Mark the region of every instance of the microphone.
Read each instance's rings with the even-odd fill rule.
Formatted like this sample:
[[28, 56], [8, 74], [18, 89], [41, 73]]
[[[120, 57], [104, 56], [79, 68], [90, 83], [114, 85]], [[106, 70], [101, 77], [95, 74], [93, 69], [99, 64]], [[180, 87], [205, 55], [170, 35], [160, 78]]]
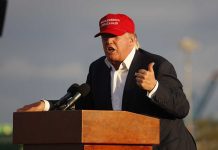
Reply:
[[78, 91], [76, 93], [73, 97], [69, 99], [66, 105], [64, 105], [65, 107], [61, 110], [66, 110], [74, 105], [77, 100], [81, 97], [83, 97], [87, 95], [90, 91], [90, 86], [89, 85], [84, 83], [85, 84], [83, 84], [78, 87]]
[[68, 94], [66, 94], [62, 97], [54, 104], [54, 108], [59, 109], [59, 107], [65, 103], [75, 95], [78, 90], [79, 85], [75, 83], [73, 84], [68, 88], [67, 93]]

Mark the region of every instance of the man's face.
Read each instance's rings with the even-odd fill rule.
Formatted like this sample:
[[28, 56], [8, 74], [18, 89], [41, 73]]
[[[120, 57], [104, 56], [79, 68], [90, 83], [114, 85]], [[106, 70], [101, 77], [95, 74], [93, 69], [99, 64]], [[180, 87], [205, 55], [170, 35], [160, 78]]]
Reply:
[[133, 49], [134, 45], [134, 38], [132, 34], [126, 33], [120, 36], [116, 36], [111, 34], [105, 34], [101, 35], [104, 51], [107, 58], [114, 66], [115, 68], [119, 67], [120, 63], [122, 63], [131, 51]]

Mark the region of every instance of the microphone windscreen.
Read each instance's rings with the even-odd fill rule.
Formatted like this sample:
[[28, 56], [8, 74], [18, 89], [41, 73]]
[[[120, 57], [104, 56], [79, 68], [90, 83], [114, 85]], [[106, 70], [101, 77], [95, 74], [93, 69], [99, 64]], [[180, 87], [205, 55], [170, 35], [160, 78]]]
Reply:
[[76, 91], [77, 93], [79, 86], [79, 85], [75, 83], [73, 84], [68, 88], [67, 93], [75, 94]]
[[90, 91], [90, 86], [88, 84], [84, 83], [85, 84], [80, 85], [78, 89], [78, 91], [81, 95], [83, 97], [87, 95]]

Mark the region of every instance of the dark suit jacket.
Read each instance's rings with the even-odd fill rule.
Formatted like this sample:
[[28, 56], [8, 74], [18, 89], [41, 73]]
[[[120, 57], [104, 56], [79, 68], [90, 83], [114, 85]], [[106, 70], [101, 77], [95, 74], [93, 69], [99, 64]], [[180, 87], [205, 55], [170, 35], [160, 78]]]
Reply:
[[[141, 114], [152, 116], [160, 119], [160, 145], [155, 145], [153, 150], [195, 150], [196, 146], [194, 141], [191, 135], [185, 126], [182, 119], [188, 114], [189, 110], [189, 104], [184, 93], [183, 92], [182, 85], [177, 78], [176, 73], [173, 66], [167, 60], [160, 56], [149, 53], [141, 49], [137, 50], [130, 67], [127, 77], [123, 93], [122, 110], [128, 111]], [[105, 57], [101, 57], [90, 65], [89, 72], [87, 79], [87, 83], [91, 86], [91, 91], [89, 95], [83, 99], [79, 100], [76, 105], [76, 109], [84, 109], [107, 110], [112, 110], [111, 93], [111, 89], [110, 68], [104, 63]], [[147, 91], [141, 89], [136, 83], [135, 76], [135, 72], [142, 68], [147, 69], [149, 63], [155, 62], [154, 68], [155, 76], [159, 83], [159, 86], [155, 94], [151, 99], [147, 97]]]

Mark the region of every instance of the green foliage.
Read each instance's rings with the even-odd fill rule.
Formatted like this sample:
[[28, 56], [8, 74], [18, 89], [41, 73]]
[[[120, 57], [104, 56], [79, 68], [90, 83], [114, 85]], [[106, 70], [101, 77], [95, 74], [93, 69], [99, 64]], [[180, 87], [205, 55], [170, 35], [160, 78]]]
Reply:
[[4, 124], [0, 124], [0, 136], [8, 136], [12, 135], [12, 133], [13, 129], [11, 124], [5, 123]]

